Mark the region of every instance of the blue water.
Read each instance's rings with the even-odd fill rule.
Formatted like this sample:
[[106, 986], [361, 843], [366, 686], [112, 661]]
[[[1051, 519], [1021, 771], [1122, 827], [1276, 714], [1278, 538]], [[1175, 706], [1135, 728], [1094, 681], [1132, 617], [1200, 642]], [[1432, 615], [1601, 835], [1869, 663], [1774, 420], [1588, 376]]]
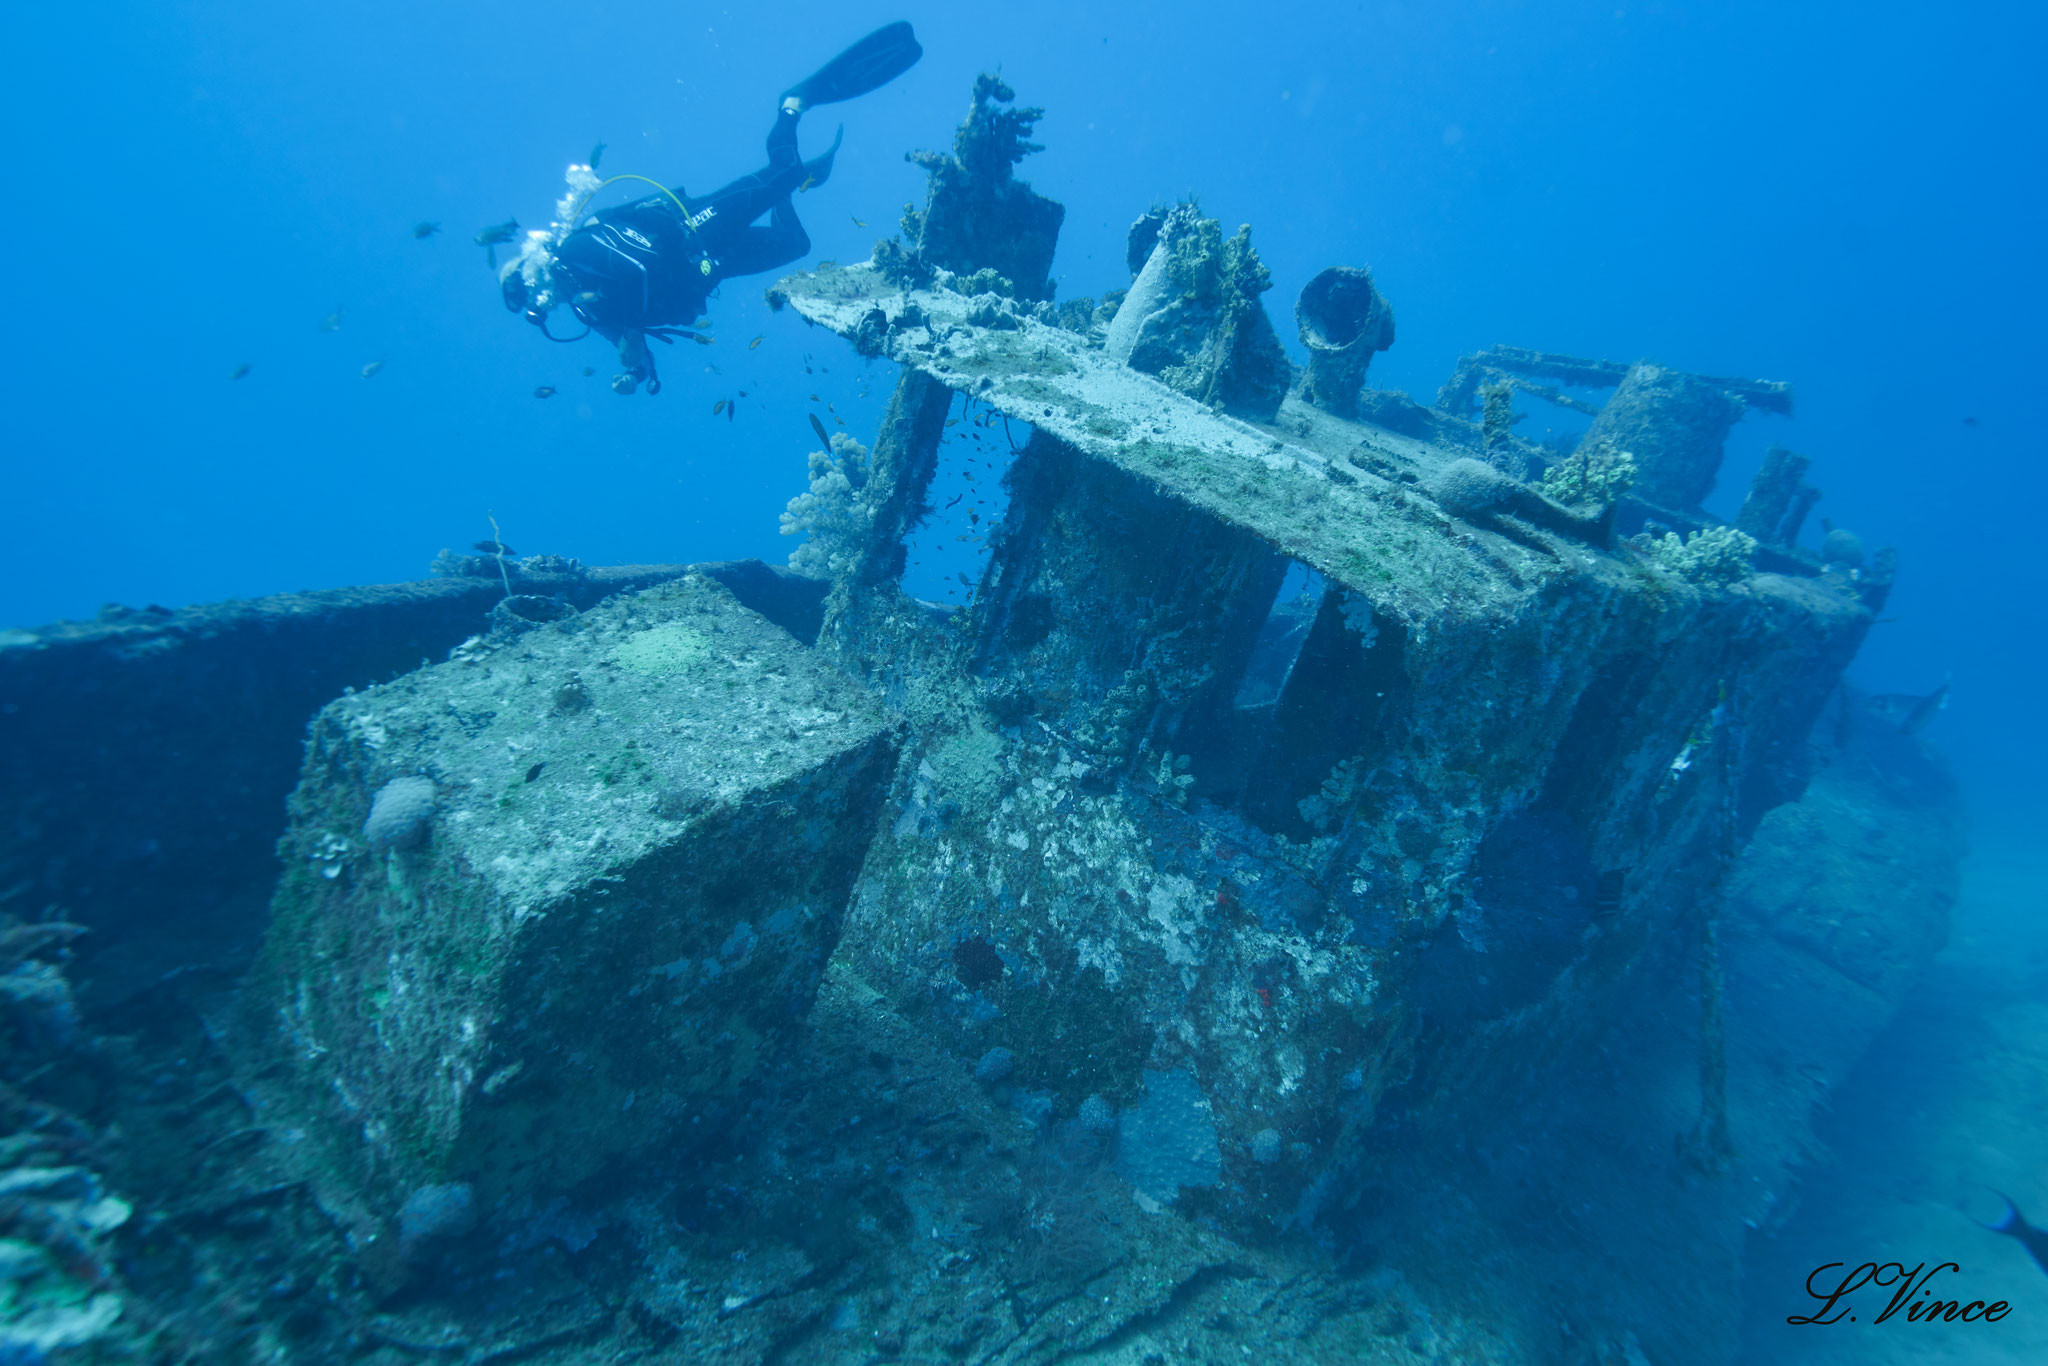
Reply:
[[1269, 302], [1282, 324], [1299, 284], [1331, 262], [1369, 262], [1400, 317], [1399, 344], [1377, 363], [1378, 383], [1430, 396], [1460, 353], [1498, 342], [1794, 381], [1797, 419], [1753, 417], [1739, 429], [1714, 507], [1731, 510], [1762, 447], [1779, 440], [1813, 456], [1827, 517], [1903, 554], [1900, 588], [1855, 673], [1880, 692], [1956, 684], [1941, 730], [1988, 814], [2028, 801], [2048, 737], [2041, 715], [2038, 628], [2021, 606], [2039, 567], [2027, 521], [2043, 497], [2044, 148], [2038, 65], [2048, 18], [2032, 5], [1577, 3], [686, 6], [370, 3], [310, 7], [201, 1], [30, 7], [17, 14], [7, 116], [15, 178], [0, 622], [88, 615], [106, 600], [168, 603], [418, 576], [437, 549], [486, 536], [493, 513], [513, 546], [608, 562], [786, 555], [775, 513], [801, 482], [810, 392], [869, 429], [890, 382], [735, 281], [714, 304], [719, 346], [665, 356], [661, 398], [613, 396], [603, 344], [551, 347], [500, 308], [474, 232], [509, 216], [543, 224], [567, 163], [608, 142], [604, 166], [704, 188], [757, 165], [776, 92], [883, 18], [909, 17], [927, 48], [922, 64], [885, 91], [807, 120], [806, 150], [848, 129], [835, 177], [800, 204], [818, 258], [861, 259], [923, 185], [904, 150], [945, 144], [977, 70], [995, 67], [1047, 115], [1027, 177], [1069, 207], [1056, 270], [1064, 296], [1122, 286], [1124, 226], [1150, 203], [1194, 192], [1227, 224], [1248, 220], [1277, 281]]

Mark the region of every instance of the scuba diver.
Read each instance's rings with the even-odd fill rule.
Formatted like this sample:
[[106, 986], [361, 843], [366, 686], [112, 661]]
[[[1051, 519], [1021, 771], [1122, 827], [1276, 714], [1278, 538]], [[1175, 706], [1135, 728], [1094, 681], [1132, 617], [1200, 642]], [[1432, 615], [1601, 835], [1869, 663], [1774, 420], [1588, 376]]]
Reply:
[[[660, 193], [583, 218], [582, 209], [596, 189], [631, 175], [600, 182], [589, 166], [571, 167], [569, 188], [550, 230], [529, 232], [519, 255], [499, 272], [505, 306], [535, 324], [552, 341], [575, 341], [593, 331], [617, 345], [624, 370], [611, 381], [615, 392], [630, 394], [643, 383], [651, 396], [661, 390], [647, 338], [670, 342], [701, 314], [709, 295], [727, 278], [770, 271], [798, 260], [810, 251], [810, 241], [793, 209], [791, 194], [823, 183], [829, 175], [844, 129], [823, 155], [805, 162], [798, 153], [797, 126], [806, 109], [868, 94], [909, 69], [923, 54], [909, 24], [899, 20], [863, 38], [784, 94], [767, 142], [768, 165], [704, 196], [689, 196], [655, 184]], [[564, 304], [587, 329], [571, 338], [549, 332], [549, 314]]]

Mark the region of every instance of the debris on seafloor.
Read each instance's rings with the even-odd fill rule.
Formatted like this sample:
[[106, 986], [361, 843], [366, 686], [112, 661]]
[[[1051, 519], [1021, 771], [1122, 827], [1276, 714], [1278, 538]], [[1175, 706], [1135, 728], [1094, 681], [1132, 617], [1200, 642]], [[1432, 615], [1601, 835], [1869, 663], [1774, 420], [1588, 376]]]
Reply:
[[[785, 571], [754, 563], [602, 571], [488, 542], [438, 558], [431, 583], [156, 613], [0, 637], [0, 668], [37, 727], [0, 712], [0, 761], [43, 805], [0, 813], [0, 898], [76, 899], [96, 938], [130, 941], [102, 965], [110, 1022], [87, 1067], [7, 1073], [14, 1161], [95, 1171], [63, 1189], [135, 1201], [144, 1218], [80, 1235], [115, 1294], [178, 1309], [101, 1326], [197, 1359], [253, 1346], [295, 1360], [998, 1361], [1116, 1359], [1439, 1360], [1737, 1360], [1734, 1265], [1810, 1150], [1814, 1082], [1844, 1078], [1941, 937], [1960, 853], [1954, 792], [1917, 731], [1945, 697], [1849, 702], [1839, 682], [1889, 584], [1893, 561], [1841, 530], [1803, 551], [1807, 459], [1775, 451], [1733, 527], [1699, 509], [1729, 426], [1748, 407], [1789, 413], [1788, 387], [1498, 348], [1468, 358], [1435, 407], [1366, 386], [1394, 314], [1362, 265], [1317, 274], [1295, 306], [1309, 369], [1292, 373], [1262, 300], [1270, 280], [1249, 239], [1182, 203], [1141, 214], [1128, 236], [1129, 289], [1054, 305], [1050, 271], [1063, 209], [1014, 176], [1039, 113], [984, 76], [949, 154], [920, 154], [929, 194], [868, 262], [789, 276], [770, 300], [903, 369], [871, 445], [807, 414], [819, 443], [783, 525], [805, 537]], [[972, 570], [938, 566], [965, 606], [904, 592], [913, 536], [971, 494]], [[11, 1043], [59, 1022], [54, 918], [9, 980]], [[1573, 449], [1539, 447], [1513, 431], [1524, 394], [1592, 419]], [[19, 1145], [72, 1140], [37, 1087], [63, 1087], [106, 1165]], [[130, 736], [131, 751], [48, 739], [57, 715]], [[1868, 808], [1898, 834], [1881, 866], [1866, 858]], [[1853, 898], [1867, 933], [1829, 932]]]

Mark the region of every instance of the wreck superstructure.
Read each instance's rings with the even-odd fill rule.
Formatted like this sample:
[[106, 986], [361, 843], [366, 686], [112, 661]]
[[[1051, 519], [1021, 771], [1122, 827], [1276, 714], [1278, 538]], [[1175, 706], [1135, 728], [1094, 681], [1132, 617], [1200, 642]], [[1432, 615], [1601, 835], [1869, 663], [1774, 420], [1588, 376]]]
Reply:
[[[871, 851], [844, 947], [874, 984], [950, 1025], [965, 1048], [1006, 1047], [1062, 1114], [1096, 1093], [1133, 1107], [1168, 1073], [1195, 1078], [1224, 1158], [1197, 1183], [1238, 1213], [1294, 1224], [1342, 1189], [1387, 1092], [1424, 1086], [1438, 1109], [1497, 1104], [1502, 1079], [1589, 1046], [1587, 1004], [1645, 959], [1688, 945], [1733, 853], [1763, 813], [1803, 788], [1807, 732], [1870, 622], [1860, 585], [1806, 574], [1707, 575], [1612, 536], [1612, 510], [1566, 507], [1486, 461], [1488, 431], [1438, 440], [1327, 411], [1360, 407], [1343, 392], [1312, 403], [1263, 383], [1262, 271], [1243, 231], [1230, 241], [1184, 206], [1136, 225], [1138, 281], [1111, 319], [1021, 301], [885, 243], [872, 263], [785, 279], [771, 298], [905, 368], [871, 461], [867, 542], [832, 591], [820, 644], [890, 701], [911, 727], [896, 796], [904, 811]], [[971, 605], [948, 614], [904, 595], [895, 582], [940, 456], [941, 421], [960, 395], [1031, 431], [1008, 476], [1009, 502]], [[1619, 394], [1586, 437], [1595, 448], [1627, 432], [1648, 475], [1675, 468], [1693, 481], [1726, 430], [1641, 395], [1668, 371], [1618, 367]], [[1271, 700], [1238, 702], [1290, 564], [1310, 571], [1321, 592]], [[1219, 309], [1142, 282], [1204, 271], [1227, 281]], [[1728, 383], [1679, 376], [1665, 386], [1724, 396], [1714, 421], [1742, 410]], [[1118, 331], [1153, 337], [1153, 375], [1118, 357]], [[971, 980], [955, 964], [962, 945], [987, 945], [1004, 966]], [[1787, 407], [1785, 385], [1749, 383], [1750, 400]], [[1284, 1164], [1253, 1153], [1267, 1132], [1287, 1146]], [[1719, 1132], [1710, 1093], [1701, 1133]]]
[[[477, 561], [435, 590], [349, 606], [406, 623], [404, 673], [371, 625], [356, 668], [324, 664], [261, 956], [237, 998], [207, 1004], [257, 1133], [289, 1133], [252, 1162], [317, 1209], [383, 1311], [366, 1341], [565, 1359], [605, 1347], [660, 1360], [1168, 1359], [1249, 1332], [1302, 1359], [1703, 1362], [1732, 1359], [1734, 1270], [1811, 1148], [1809, 1078], [1840, 1079], [1941, 937], [1957, 859], [1952, 792], [1918, 742], [1872, 723], [1839, 683], [1890, 583], [1890, 558], [1801, 551], [1806, 458], [1774, 451], [1733, 528], [1701, 511], [1728, 427], [1750, 408], [1789, 414], [1790, 387], [1496, 347], [1466, 358], [1433, 407], [1367, 385], [1373, 355], [1394, 343], [1394, 309], [1360, 265], [1317, 274], [1295, 308], [1310, 367], [1294, 372], [1262, 300], [1271, 281], [1252, 244], [1186, 203], [1147, 211], [1130, 229], [1128, 291], [1056, 304], [1050, 272], [1063, 210], [1014, 176], [1036, 116], [985, 76], [950, 154], [920, 154], [931, 195], [869, 262], [789, 276], [769, 300], [902, 371], [873, 446], [834, 440], [790, 513], [810, 578], [747, 564], [600, 572]], [[1009, 440], [1002, 506], [961, 606], [908, 590], [909, 543], [930, 520], [956, 413]], [[171, 658], [209, 678], [231, 671], [235, 634], [275, 634], [262, 610], [200, 632], [179, 618], [0, 641], [53, 697], [76, 669]], [[1516, 392], [1586, 411], [1592, 426], [1574, 451], [1537, 448], [1512, 431]], [[517, 1269], [554, 1298], [521, 1343], [491, 1286]], [[1682, 1304], [1622, 1273], [1653, 1258], [1700, 1292]], [[1825, 849], [1830, 888], [1793, 897], [1781, 874]], [[1858, 813], [1882, 804], [1909, 839], [1873, 853]], [[1869, 883], [1868, 934], [1835, 935], [1847, 886]], [[14, 825], [52, 831], [84, 807], [44, 800]], [[148, 912], [95, 882], [110, 926]], [[1787, 982], [1815, 1036], [1785, 1038]], [[129, 711], [176, 705], [134, 687]], [[76, 867], [45, 859], [53, 893]]]

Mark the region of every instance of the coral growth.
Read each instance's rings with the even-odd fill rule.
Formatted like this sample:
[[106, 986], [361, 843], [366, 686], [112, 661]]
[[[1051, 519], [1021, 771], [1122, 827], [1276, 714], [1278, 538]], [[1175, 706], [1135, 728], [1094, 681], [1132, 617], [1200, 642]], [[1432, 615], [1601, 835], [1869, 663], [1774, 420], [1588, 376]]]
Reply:
[[1552, 466], [1544, 474], [1540, 482], [1541, 491], [1553, 500], [1566, 505], [1611, 504], [1628, 491], [1637, 476], [1637, 466], [1629, 452], [1602, 452], [1598, 455], [1583, 449]]
[[1041, 147], [1027, 139], [1044, 110], [1036, 107], [1008, 107], [1016, 94], [997, 77], [984, 74], [976, 82], [969, 114], [956, 132], [953, 153], [913, 152], [907, 159], [927, 170], [931, 179], [925, 210], [906, 209], [903, 219], [905, 234], [921, 261], [966, 275], [989, 268], [1013, 284], [1016, 297], [1027, 300], [1050, 299], [1054, 287], [1048, 276], [1064, 208], [1014, 178], [1014, 165]]
[[1649, 541], [1647, 547], [1652, 559], [1663, 568], [1701, 587], [1724, 588], [1750, 575], [1757, 542], [1749, 535], [1732, 527], [1716, 526], [1701, 529], [1682, 540], [1676, 532], [1668, 532], [1660, 539]]
[[789, 568], [812, 578], [832, 579], [850, 570], [860, 557], [874, 513], [864, 496], [870, 471], [868, 448], [842, 432], [832, 435], [830, 451], [814, 451], [808, 456], [809, 489], [790, 500], [781, 518], [782, 535], [806, 535], [806, 540], [790, 555]]
[[1154, 247], [1109, 328], [1104, 349], [1111, 355], [1204, 403], [1219, 404], [1242, 415], [1270, 421], [1291, 381], [1290, 367], [1259, 297], [1272, 286], [1270, 273], [1251, 244], [1248, 225], [1225, 241], [1218, 220], [1201, 217], [1199, 206], [1190, 202], [1168, 210], [1160, 222]]

